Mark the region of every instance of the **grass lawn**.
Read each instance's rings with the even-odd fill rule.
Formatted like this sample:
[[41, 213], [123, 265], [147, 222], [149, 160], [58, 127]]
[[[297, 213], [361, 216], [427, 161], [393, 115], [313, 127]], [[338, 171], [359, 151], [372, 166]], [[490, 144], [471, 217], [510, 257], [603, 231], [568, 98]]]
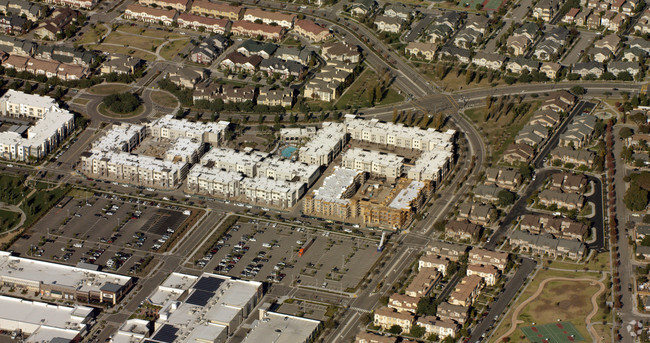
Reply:
[[161, 48], [160, 52], [160, 56], [168, 60], [172, 60], [189, 44], [189, 40], [184, 39], [182, 40], [178, 40], [170, 42], [166, 44]]
[[610, 342], [612, 341], [611, 336], [611, 325], [595, 324], [593, 326], [596, 331], [597, 331], [602, 342]]
[[90, 99], [78, 98], [73, 100], [73, 103], [84, 106], [88, 104], [90, 101]]
[[[376, 74], [370, 69], [365, 69], [339, 99], [336, 103], [336, 108], [359, 107], [373, 107], [368, 98], [368, 92], [374, 91], [375, 86], [379, 81]], [[405, 98], [389, 87], [381, 100], [375, 101], [375, 105], [385, 105], [401, 101]]]
[[163, 29], [159, 30], [155, 29], [149, 29], [136, 25], [137, 26], [125, 25], [120, 25], [116, 31], [117, 31], [145, 36], [158, 38], [165, 39], [170, 39], [181, 38], [185, 36], [178, 33], [172, 32], [167, 31]]
[[[426, 65], [428, 66], [419, 68], [420, 72], [430, 79], [434, 81], [446, 91], [455, 91], [463, 89], [481, 88], [486, 87], [491, 87], [491, 83], [488, 81], [487, 72], [480, 82], [476, 82], [478, 79], [478, 74], [470, 84], [466, 84], [466, 77], [463, 73], [458, 76], [455, 69], [450, 70], [447, 74], [444, 79], [440, 80], [436, 75], [435, 70], [435, 66], [431, 65]], [[500, 85], [505, 84], [504, 80], [497, 80], [496, 77], [493, 81]]]
[[[521, 327], [531, 326], [533, 322], [539, 325], [558, 322], [558, 320], [572, 323], [581, 335], [587, 339], [591, 337], [586, 329], [585, 318], [592, 310], [591, 298], [599, 289], [599, 285], [586, 281], [567, 281], [560, 280], [547, 282], [541, 294], [523, 308], [517, 319], [523, 322], [517, 325], [517, 329], [510, 337], [512, 341], [525, 341]], [[512, 304], [511, 311], [518, 307], [522, 302], [530, 298], [537, 290], [543, 280], [555, 277], [580, 278], [593, 278], [595, 282], [599, 278], [587, 273], [582, 273], [578, 276], [573, 272], [568, 272], [552, 270], [540, 270], [518, 299], [517, 303]], [[512, 312], [508, 312], [493, 335], [491, 342], [495, 342], [510, 328]]]
[[485, 119], [486, 106], [470, 109], [465, 111], [465, 115], [476, 125], [483, 136], [487, 144], [493, 149], [491, 152], [493, 162], [497, 162], [509, 144], [513, 142], [515, 137], [521, 129], [528, 121], [532, 115], [542, 102], [536, 101], [531, 104], [530, 108], [526, 113], [515, 118], [515, 114], [512, 110], [506, 115], [495, 116], [490, 118], [486, 123]]
[[127, 55], [139, 58], [148, 61], [155, 61], [157, 56], [153, 53], [146, 52], [141, 50], [132, 49], [128, 47], [118, 46], [113, 46], [101, 44], [94, 46], [88, 48], [100, 50], [106, 52], [110, 54], [118, 54]]
[[0, 232], [3, 232], [8, 230], [12, 228], [17, 224], [19, 223], [21, 215], [17, 212], [8, 211], [4, 210], [0, 210]]
[[609, 254], [605, 253], [600, 253], [593, 257], [585, 263], [576, 263], [561, 261], [553, 261], [549, 264], [545, 262], [545, 265], [553, 268], [557, 268], [569, 270], [585, 270], [585, 269], [593, 271], [610, 271]]
[[107, 32], [107, 28], [103, 25], [96, 25], [95, 29], [90, 29], [86, 31], [83, 35], [77, 42], [79, 44], [85, 44], [98, 43], [99, 39]]
[[18, 204], [29, 191], [28, 187], [24, 186], [24, 177], [20, 177], [8, 175], [0, 175], [0, 201], [6, 203], [16, 205], [14, 204]]
[[[126, 92], [132, 88], [125, 84], [99, 84], [89, 88], [89, 92], [93, 94], [102, 95], [107, 95]], [[82, 99], [85, 100], [87, 99]]]
[[123, 113], [116, 113], [111, 111], [107, 108], [106, 107], [104, 103], [101, 103], [98, 107], [98, 111], [103, 115], [107, 117], [116, 118], [128, 118], [140, 115], [144, 110], [144, 106], [140, 105], [132, 112], [121, 114]]
[[155, 52], [156, 48], [165, 41], [162, 39], [152, 39], [147, 37], [139, 36], [128, 35], [117, 32], [113, 32], [105, 39], [103, 43], [109, 43], [138, 48], [148, 51]]
[[158, 104], [157, 105], [169, 108], [174, 108], [178, 105], [178, 101], [176, 97], [169, 93], [165, 91], [155, 91], [151, 93], [150, 97], [154, 103]]
[[67, 195], [78, 199], [83, 199], [91, 197], [93, 197], [94, 193], [89, 191], [87, 191], [80, 189], [74, 188], [69, 191]]

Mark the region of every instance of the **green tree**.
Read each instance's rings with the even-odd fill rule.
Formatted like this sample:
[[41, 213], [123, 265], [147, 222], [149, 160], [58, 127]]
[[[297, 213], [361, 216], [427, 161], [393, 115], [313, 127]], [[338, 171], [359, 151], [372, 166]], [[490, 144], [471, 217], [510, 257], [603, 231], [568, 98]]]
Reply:
[[624, 197], [624, 201], [628, 209], [634, 211], [640, 211], [645, 209], [648, 203], [648, 192], [632, 182]]
[[399, 335], [402, 331], [402, 327], [398, 325], [394, 324], [396, 325], [391, 326], [391, 328], [387, 331], [390, 333], [395, 335]]
[[513, 204], [515, 199], [515, 195], [511, 192], [505, 189], [498, 192], [498, 202], [500, 206], [507, 206]]
[[575, 95], [584, 95], [586, 92], [585, 88], [581, 86], [574, 86], [570, 88], [571, 93], [572, 93]]
[[634, 133], [632, 129], [628, 127], [623, 127], [619, 132], [620, 137], [624, 139], [630, 138]]
[[411, 329], [409, 335], [413, 337], [419, 338], [423, 336], [426, 332], [426, 330], [425, 328], [421, 326], [416, 324]]
[[435, 298], [434, 298], [427, 296], [426, 297], [422, 297], [419, 301], [417, 307], [417, 314], [420, 315], [432, 316], [436, 315], [437, 311], [437, 305], [435, 302]]

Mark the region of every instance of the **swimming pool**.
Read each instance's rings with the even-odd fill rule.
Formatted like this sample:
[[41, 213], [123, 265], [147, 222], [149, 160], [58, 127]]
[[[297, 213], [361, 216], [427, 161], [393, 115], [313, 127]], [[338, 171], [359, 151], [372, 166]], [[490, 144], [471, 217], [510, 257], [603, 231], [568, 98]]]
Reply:
[[288, 146], [281, 151], [282, 156], [286, 158], [290, 158], [297, 149], [297, 148], [292, 146]]

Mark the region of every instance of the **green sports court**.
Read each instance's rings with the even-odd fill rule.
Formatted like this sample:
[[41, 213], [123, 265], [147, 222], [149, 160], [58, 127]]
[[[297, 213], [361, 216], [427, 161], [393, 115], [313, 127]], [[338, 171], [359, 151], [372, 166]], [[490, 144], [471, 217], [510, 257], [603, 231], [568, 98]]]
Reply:
[[585, 341], [582, 336], [574, 326], [574, 325], [568, 322], [560, 322], [556, 323], [552, 323], [543, 325], [535, 325], [521, 328], [522, 331], [531, 342], [536, 343], [568, 343]]

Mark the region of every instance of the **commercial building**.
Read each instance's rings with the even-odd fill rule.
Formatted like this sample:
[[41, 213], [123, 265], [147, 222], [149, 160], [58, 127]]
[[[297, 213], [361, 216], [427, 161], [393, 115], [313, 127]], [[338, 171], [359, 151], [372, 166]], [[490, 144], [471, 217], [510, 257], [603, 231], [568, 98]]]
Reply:
[[321, 321], [274, 312], [261, 309], [259, 311], [259, 319], [252, 324], [252, 328], [241, 343], [276, 342], [308, 343], [317, 338], [321, 325]]
[[344, 220], [353, 216], [356, 212], [356, 203], [351, 201], [351, 197], [355, 194], [358, 188], [365, 180], [366, 174], [360, 171], [346, 168], [342, 168], [337, 166], [332, 174], [326, 177], [321, 187], [311, 192], [305, 197], [303, 205], [303, 212], [308, 215], [314, 215], [335, 218]]
[[30, 95], [20, 92], [9, 90], [0, 100], [0, 112], [6, 116], [30, 119], [35, 121], [31, 126], [19, 125], [13, 125], [7, 130], [0, 133], [0, 156], [5, 159], [24, 161], [43, 158], [57, 147], [74, 129], [74, 115], [66, 110], [60, 109], [53, 99], [36, 95]]
[[224, 121], [205, 123], [201, 122], [191, 122], [186, 120], [176, 119], [171, 115], [167, 115], [147, 125], [148, 132], [154, 137], [159, 137], [171, 139], [175, 139], [181, 137], [194, 138], [213, 145], [221, 145], [225, 140], [225, 131], [228, 129], [229, 123]]
[[[195, 279], [189, 277], [184, 281], [182, 274], [172, 274], [166, 283], [166, 289], [158, 288], [152, 297], [157, 298], [159, 293], [171, 287], [187, 295], [184, 301], [178, 300], [180, 296], [171, 295], [169, 299], [165, 301], [158, 313], [159, 317], [155, 323], [155, 330], [148, 342], [164, 343], [177, 342], [224, 342], [228, 336], [236, 330], [246, 317], [250, 314], [261, 298], [263, 290], [262, 283], [254, 281], [236, 280], [225, 276], [205, 273]], [[180, 282], [175, 285], [173, 281]], [[195, 282], [188, 286], [194, 279]]]
[[21, 330], [24, 336], [29, 336], [23, 341], [32, 343], [41, 342], [73, 342], [80, 341], [89, 331], [94, 315], [94, 309], [86, 306], [69, 306], [57, 305], [5, 296], [0, 296], [0, 307], [4, 310], [0, 311], [0, 329], [10, 332], [16, 330]]
[[404, 167], [404, 158], [395, 154], [389, 153], [384, 153], [372, 150], [366, 150], [358, 148], [351, 148], [344, 153], [342, 159], [342, 166], [346, 168], [355, 169], [370, 173], [376, 175], [386, 177], [392, 179], [396, 179], [402, 175]]
[[318, 165], [328, 165], [338, 154], [341, 150], [344, 144], [347, 143], [347, 135], [345, 129], [345, 124], [329, 122], [325, 122], [322, 127], [313, 138], [299, 149], [299, 160], [304, 163]]
[[88, 303], [93, 302], [103, 302], [115, 305], [132, 286], [133, 282], [131, 277], [84, 269], [71, 266], [13, 256], [8, 252], [0, 251], [0, 283], [5, 286], [38, 294], [45, 298]]

